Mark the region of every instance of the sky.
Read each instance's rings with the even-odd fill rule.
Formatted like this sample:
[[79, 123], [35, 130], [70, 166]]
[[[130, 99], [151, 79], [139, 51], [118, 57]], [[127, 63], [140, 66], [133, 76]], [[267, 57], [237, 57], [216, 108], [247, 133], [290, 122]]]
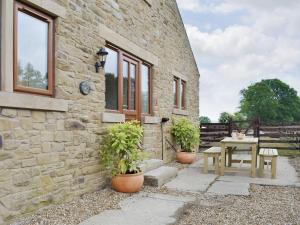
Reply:
[[239, 103], [241, 98], [240, 91], [250, 85], [263, 79], [267, 79], [278, 78], [292, 87], [300, 94], [300, 0], [177, 0], [177, 1], [200, 73], [200, 116], [207, 116], [213, 121], [217, 121], [220, 113], [224, 111], [232, 113], [239, 110]]

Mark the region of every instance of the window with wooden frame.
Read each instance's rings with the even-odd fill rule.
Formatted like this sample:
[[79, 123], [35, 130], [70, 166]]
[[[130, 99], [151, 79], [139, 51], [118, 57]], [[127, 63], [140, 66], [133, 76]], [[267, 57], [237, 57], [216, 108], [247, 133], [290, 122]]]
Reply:
[[173, 82], [173, 88], [174, 104], [174, 108], [179, 109], [186, 110], [186, 81], [183, 80], [177, 77], [174, 77]]
[[179, 108], [179, 78], [175, 77], [174, 78], [173, 83], [173, 87], [174, 103], [174, 108]]
[[134, 119], [140, 120], [142, 114], [150, 115], [152, 111], [152, 103], [151, 65], [136, 57], [110, 44], [106, 46], [108, 53], [105, 68], [105, 106], [107, 110], [124, 113], [127, 120]]
[[53, 56], [54, 48], [54, 22], [52, 17], [29, 6], [15, 0], [14, 11], [14, 78], [14, 91], [53, 96], [54, 70], [54, 60]]

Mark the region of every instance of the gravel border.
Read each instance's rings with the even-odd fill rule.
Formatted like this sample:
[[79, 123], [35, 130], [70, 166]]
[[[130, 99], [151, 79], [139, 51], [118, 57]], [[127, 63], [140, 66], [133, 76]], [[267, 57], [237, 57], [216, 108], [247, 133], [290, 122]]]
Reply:
[[300, 188], [292, 187], [266, 186], [251, 185], [250, 192], [250, 196], [232, 196], [234, 195], [220, 196], [204, 194], [195, 201], [186, 205], [177, 213], [177, 221], [172, 225], [194, 225], [205, 224], [222, 225], [226, 224], [230, 225], [271, 224], [284, 224], [289, 225], [291, 224], [300, 225]]
[[132, 195], [132, 194], [119, 193], [109, 188], [106, 189], [82, 195], [82, 197], [76, 199], [70, 202], [58, 205], [54, 205], [47, 208], [41, 209], [36, 212], [32, 215], [24, 219], [20, 219], [20, 221], [12, 224], [15, 225], [75, 225], [85, 220], [106, 210], [115, 209], [119, 209], [119, 202], [128, 197]]

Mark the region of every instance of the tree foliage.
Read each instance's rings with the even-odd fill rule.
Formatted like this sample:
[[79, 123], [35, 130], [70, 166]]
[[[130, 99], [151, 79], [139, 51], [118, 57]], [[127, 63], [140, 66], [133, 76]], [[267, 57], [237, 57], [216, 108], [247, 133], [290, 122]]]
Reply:
[[200, 116], [199, 118], [199, 122], [202, 123], [211, 123], [211, 121], [209, 117], [205, 116]]
[[248, 119], [253, 119], [256, 117], [260, 117], [261, 121], [268, 124], [277, 123], [289, 123], [293, 122], [300, 121], [300, 99], [295, 90], [286, 84], [281, 81], [277, 79], [268, 79], [251, 85], [247, 88], [240, 91], [242, 96], [240, 108], [242, 113], [246, 115]]
[[232, 120], [233, 120], [233, 115], [227, 112], [223, 112], [220, 114], [219, 121], [221, 123], [227, 123]]

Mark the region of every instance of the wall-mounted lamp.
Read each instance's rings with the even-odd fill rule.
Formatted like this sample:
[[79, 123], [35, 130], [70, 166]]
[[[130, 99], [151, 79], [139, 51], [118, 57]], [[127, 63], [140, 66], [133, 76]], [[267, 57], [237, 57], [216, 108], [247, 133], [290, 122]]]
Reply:
[[97, 53], [96, 53], [98, 57], [98, 60], [95, 65], [96, 70], [97, 74], [99, 72], [99, 68], [104, 68], [105, 62], [106, 62], [106, 58], [108, 54], [108, 52], [104, 49], [106, 48], [101, 47]]

